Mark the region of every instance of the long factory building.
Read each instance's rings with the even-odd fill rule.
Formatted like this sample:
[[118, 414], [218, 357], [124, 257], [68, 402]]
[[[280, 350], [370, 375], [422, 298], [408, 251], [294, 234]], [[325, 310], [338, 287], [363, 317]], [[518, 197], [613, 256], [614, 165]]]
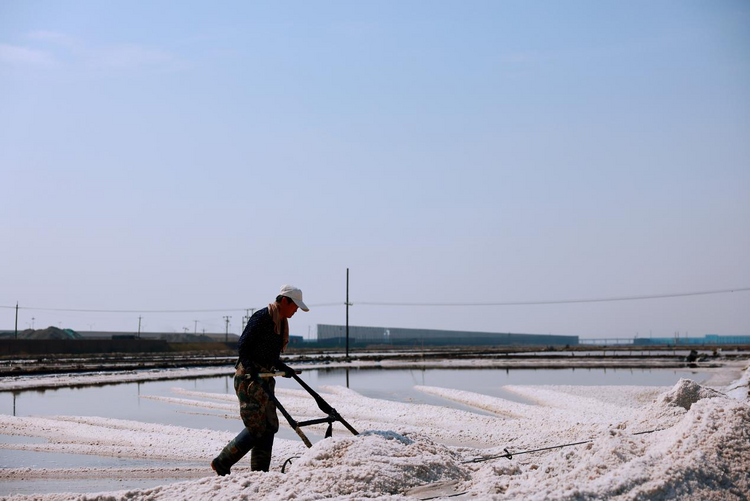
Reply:
[[[390, 345], [435, 346], [446, 345], [485, 346], [496, 345], [575, 346], [579, 344], [578, 336], [483, 332], [389, 327], [354, 326], [349, 325], [349, 346]], [[335, 347], [346, 345], [346, 325], [317, 324], [317, 343], [321, 345]]]

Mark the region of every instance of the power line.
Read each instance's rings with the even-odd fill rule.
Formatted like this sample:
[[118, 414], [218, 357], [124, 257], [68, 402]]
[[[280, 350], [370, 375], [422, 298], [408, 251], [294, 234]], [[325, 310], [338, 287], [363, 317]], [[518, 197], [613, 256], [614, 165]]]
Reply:
[[[29, 307], [19, 306], [19, 309], [33, 310], [38, 311], [76, 312], [101, 313], [182, 313], [205, 312], [216, 312], [239, 311], [245, 310], [243, 308], [208, 309], [165, 310], [140, 310], [104, 309], [80, 309], [58, 308], [36, 307]], [[6, 306], [0, 306], [0, 308], [6, 308]]]
[[[81, 309], [59, 308], [36, 307], [30, 306], [18, 306], [19, 310], [49, 311], [62, 312], [104, 313], [213, 313], [241, 311], [246, 311], [248, 308], [233, 308], [211, 309], [192, 309], [170, 310], [151, 310], [143, 309], [135, 310], [113, 309]], [[344, 302], [335, 302], [337, 303], [310, 304], [309, 307], [321, 307], [339, 305], [344, 305]], [[15, 306], [8, 306], [0, 305], [0, 308], [8, 308], [15, 309]]]
[[357, 302], [356, 305], [381, 306], [428, 306], [451, 307], [486, 306], [511, 306], [565, 304], [603, 302], [642, 300], [692, 296], [708, 295], [750, 291], [750, 287], [721, 290], [693, 292], [652, 295], [628, 296], [619, 297], [599, 298], [560, 300], [523, 301], [505, 302], [483, 302], [461, 303], [406, 303], [384, 302]]
[[[489, 306], [513, 306], [536, 305], [568, 304], [644, 300], [722, 294], [750, 291], [750, 287], [728, 289], [678, 293], [597, 298], [577, 299], [495, 302], [447, 303], [442, 302], [428, 303], [406, 302], [362, 302], [350, 303], [350, 305], [377, 306], [435, 307], [466, 307]], [[246, 311], [247, 308], [198, 309], [164, 310], [132, 310], [110, 309], [77, 309], [18, 306], [18, 309], [41, 311], [100, 313], [196, 313]], [[310, 307], [345, 306], [347, 302], [331, 302], [329, 303], [310, 304]], [[17, 307], [0, 305], [0, 308], [14, 309]]]

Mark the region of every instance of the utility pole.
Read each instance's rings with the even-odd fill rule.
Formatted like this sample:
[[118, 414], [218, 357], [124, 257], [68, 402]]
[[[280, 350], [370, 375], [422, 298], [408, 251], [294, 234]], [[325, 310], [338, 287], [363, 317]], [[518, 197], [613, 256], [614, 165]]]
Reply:
[[347, 268], [346, 281], [346, 358], [348, 361], [349, 355], [349, 305], [350, 307], [349, 298], [349, 268]]
[[194, 330], [194, 334], [197, 334], [197, 326], [198, 320], [194, 320], [195, 325]]
[[228, 330], [229, 322], [231, 318], [231, 316], [226, 316], [222, 317], [224, 318], [226, 326], [225, 337], [225, 343], [228, 343]]
[[17, 302], [15, 310], [15, 338], [17, 341], [17, 334], [18, 316], [18, 307], [19, 309], [18, 302]]
[[241, 331], [244, 332], [245, 327], [249, 321], [250, 317], [254, 314], [255, 308], [247, 308], [246, 311], [246, 315], [247, 316], [243, 317], [242, 327]]
[[140, 340], [141, 334], [141, 321], [142, 317], [140, 315], [138, 318], [138, 334], [137, 336]]

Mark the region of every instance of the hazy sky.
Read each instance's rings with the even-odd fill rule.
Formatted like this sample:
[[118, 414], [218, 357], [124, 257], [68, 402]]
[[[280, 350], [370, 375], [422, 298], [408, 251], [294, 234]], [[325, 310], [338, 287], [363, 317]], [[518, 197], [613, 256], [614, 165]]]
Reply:
[[[529, 306], [421, 307], [363, 305], [357, 302], [446, 303], [537, 301], [692, 292], [750, 286], [750, 3], [743, 1], [545, 1], [127, 2], [2, 0], [0, 14], [0, 306], [143, 311], [143, 329], [182, 332], [183, 328], [224, 332], [223, 315], [232, 315], [230, 331], [237, 332], [242, 312], [228, 309], [265, 306], [285, 282], [301, 287], [313, 311], [294, 316], [291, 333], [306, 335], [319, 323], [344, 324], [346, 268], [350, 268], [350, 324], [608, 337], [750, 334], [750, 292], [641, 301]], [[19, 327], [56, 325], [81, 330], [136, 330], [139, 313], [90, 313], [20, 310]], [[0, 329], [13, 329], [14, 310], [0, 307]], [[227, 310], [169, 315], [145, 310]]]

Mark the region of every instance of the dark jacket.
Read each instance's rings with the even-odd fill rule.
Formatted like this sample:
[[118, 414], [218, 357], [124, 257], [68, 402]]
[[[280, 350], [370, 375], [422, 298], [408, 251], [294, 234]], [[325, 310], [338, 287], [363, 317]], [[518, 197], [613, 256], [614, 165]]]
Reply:
[[274, 323], [267, 307], [259, 310], [251, 316], [239, 340], [238, 346], [239, 360], [248, 372], [254, 369], [271, 370], [279, 359], [283, 342], [282, 337], [274, 332]]

